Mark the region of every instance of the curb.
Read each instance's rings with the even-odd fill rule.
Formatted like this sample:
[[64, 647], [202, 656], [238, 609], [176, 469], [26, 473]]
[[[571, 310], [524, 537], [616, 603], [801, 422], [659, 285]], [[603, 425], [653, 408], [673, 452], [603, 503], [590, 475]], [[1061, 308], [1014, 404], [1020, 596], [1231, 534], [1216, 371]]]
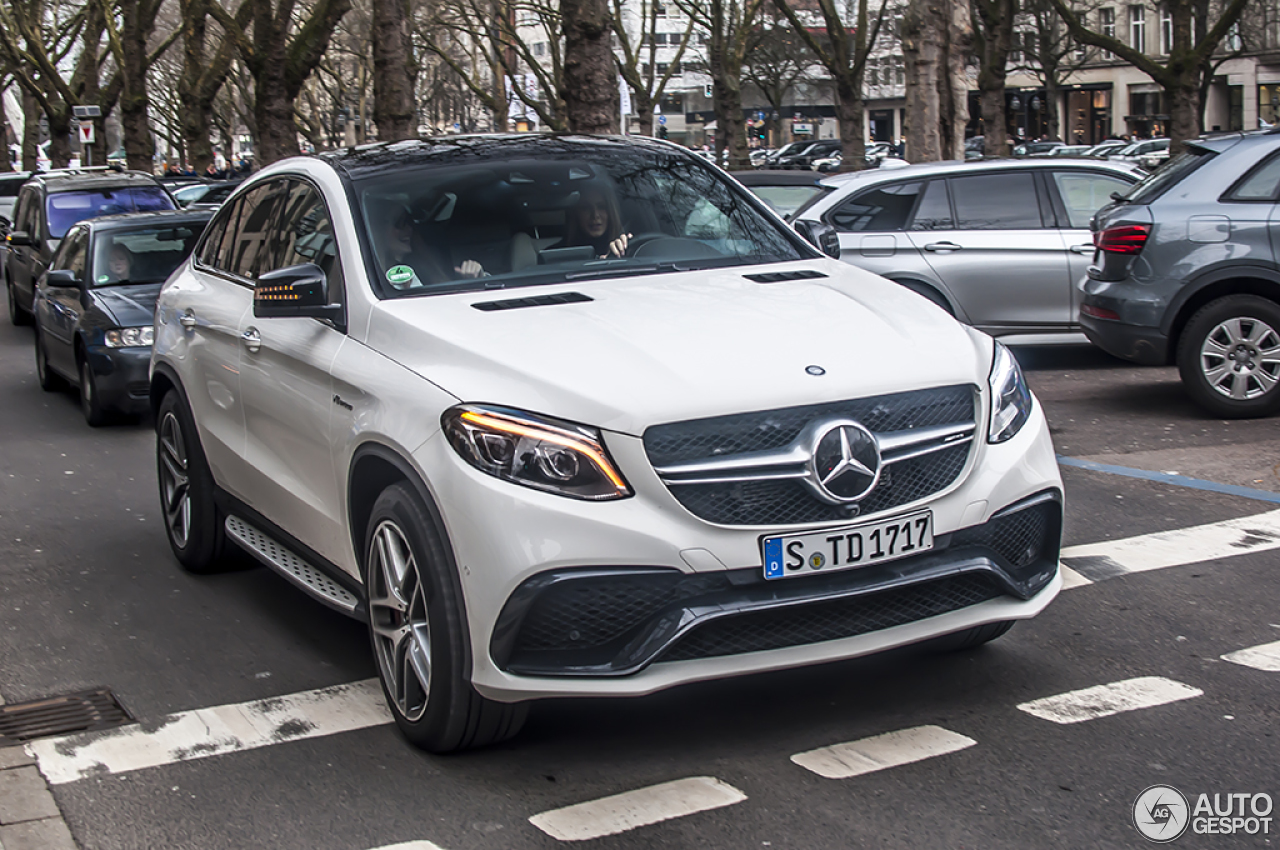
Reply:
[[[79, 850], [45, 780], [39, 771], [34, 757], [27, 753], [24, 746], [0, 747], [0, 850]], [[5, 703], [0, 697], [0, 706]]]

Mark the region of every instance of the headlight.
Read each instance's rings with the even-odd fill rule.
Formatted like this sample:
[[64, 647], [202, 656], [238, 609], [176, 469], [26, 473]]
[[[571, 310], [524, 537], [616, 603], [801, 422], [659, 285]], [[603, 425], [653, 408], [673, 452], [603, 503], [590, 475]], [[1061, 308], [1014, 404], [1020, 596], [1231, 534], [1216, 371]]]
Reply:
[[152, 326], [136, 327], [109, 330], [104, 334], [106, 346], [114, 348], [152, 346], [154, 337], [154, 331]]
[[472, 465], [481, 471], [507, 481], [579, 499], [602, 500], [628, 497], [632, 492], [608, 455], [597, 430], [580, 425], [513, 410], [462, 404], [449, 409], [442, 417], [443, 428], [453, 448]]
[[1002, 343], [996, 342], [989, 382], [992, 397], [988, 442], [1001, 443], [1013, 437], [1027, 421], [1032, 408], [1032, 398], [1020, 368], [1009, 350]]

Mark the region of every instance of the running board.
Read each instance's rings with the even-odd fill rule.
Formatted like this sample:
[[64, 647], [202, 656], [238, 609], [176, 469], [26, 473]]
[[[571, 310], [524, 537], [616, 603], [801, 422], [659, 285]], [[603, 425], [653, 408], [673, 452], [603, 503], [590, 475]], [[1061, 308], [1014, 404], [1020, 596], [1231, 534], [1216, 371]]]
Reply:
[[225, 528], [229, 537], [248, 552], [318, 600], [347, 614], [354, 616], [358, 605], [356, 597], [325, 574], [270, 537], [236, 516], [228, 516], [225, 522]]

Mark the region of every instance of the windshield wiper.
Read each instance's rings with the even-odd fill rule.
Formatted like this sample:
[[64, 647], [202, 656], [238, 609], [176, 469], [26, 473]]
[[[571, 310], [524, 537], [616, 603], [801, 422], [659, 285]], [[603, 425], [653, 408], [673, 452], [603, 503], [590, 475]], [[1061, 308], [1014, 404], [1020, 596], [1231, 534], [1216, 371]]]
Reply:
[[568, 273], [564, 276], [564, 280], [583, 280], [604, 278], [616, 276], [631, 276], [669, 272], [678, 272], [697, 271], [700, 267], [694, 264], [687, 264], [673, 261], [636, 266], [614, 266], [606, 268], [599, 268]]

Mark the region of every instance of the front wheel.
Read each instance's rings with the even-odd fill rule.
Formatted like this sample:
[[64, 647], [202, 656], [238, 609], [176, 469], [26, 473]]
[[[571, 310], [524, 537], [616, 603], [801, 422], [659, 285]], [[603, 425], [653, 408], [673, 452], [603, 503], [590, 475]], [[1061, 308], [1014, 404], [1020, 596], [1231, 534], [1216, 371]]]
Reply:
[[39, 386], [46, 392], [51, 392], [62, 388], [62, 380], [49, 368], [47, 354], [44, 348], [43, 335], [37, 325], [34, 335], [36, 369]]
[[28, 324], [30, 320], [30, 316], [17, 304], [17, 296], [15, 287], [11, 281], [7, 281], [7, 306], [11, 323], [15, 326], [20, 326]]
[[1217, 416], [1225, 418], [1246, 418], [1270, 415], [1280, 410], [1280, 304], [1255, 295], [1231, 295], [1213, 301], [1195, 313], [1184, 329], [1178, 346], [1177, 361], [1182, 381], [1192, 400]]
[[82, 357], [80, 364], [80, 376], [79, 395], [82, 412], [88, 425], [92, 427], [99, 427], [107, 422], [107, 413], [100, 400], [97, 390], [91, 366], [88, 361], [87, 357]]
[[161, 402], [156, 421], [157, 436], [156, 449], [159, 491], [165, 528], [172, 550], [184, 569], [194, 573], [209, 573], [218, 569], [225, 544], [225, 532], [214, 499], [214, 482], [203, 454], [193, 420], [182, 398], [176, 390], [170, 390]]
[[414, 490], [403, 482], [386, 487], [375, 503], [367, 528], [364, 567], [371, 643], [384, 693], [398, 728], [411, 743], [430, 752], [445, 753], [495, 743], [517, 734], [529, 711], [526, 703], [504, 704], [481, 697], [470, 683], [466, 623], [459, 583], [442, 529]]

